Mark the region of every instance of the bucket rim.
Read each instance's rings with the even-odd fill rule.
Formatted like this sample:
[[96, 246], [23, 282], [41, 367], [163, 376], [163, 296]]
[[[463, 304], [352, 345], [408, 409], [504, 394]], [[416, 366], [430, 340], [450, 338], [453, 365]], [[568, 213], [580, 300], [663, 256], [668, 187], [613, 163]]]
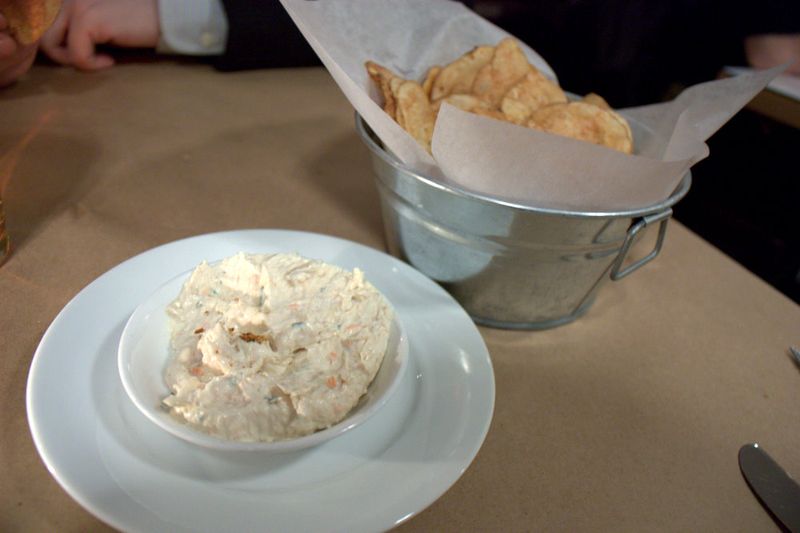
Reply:
[[398, 159], [378, 144], [375, 133], [359, 114], [355, 111], [355, 123], [358, 134], [370, 150], [387, 164], [398, 171], [424, 183], [429, 186], [451, 194], [483, 203], [522, 211], [569, 217], [616, 218], [620, 217], [633, 218], [663, 211], [670, 208], [685, 196], [689, 191], [692, 180], [691, 170], [687, 170], [681, 181], [671, 195], [661, 202], [638, 208], [621, 210], [595, 211], [578, 211], [563, 209], [531, 206], [519, 204], [472, 191], [450, 184], [446, 184], [408, 168]]

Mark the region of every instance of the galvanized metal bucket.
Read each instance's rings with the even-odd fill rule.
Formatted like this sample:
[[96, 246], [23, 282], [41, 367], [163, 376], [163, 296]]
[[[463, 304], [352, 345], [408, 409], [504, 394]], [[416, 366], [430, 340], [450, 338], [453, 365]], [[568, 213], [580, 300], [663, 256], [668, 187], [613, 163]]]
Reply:
[[[380, 198], [387, 244], [390, 253], [404, 260], [448, 290], [477, 323], [494, 327], [524, 329], [544, 329], [567, 323], [582, 315], [590, 307], [599, 288], [609, 280], [619, 280], [655, 258], [662, 247], [673, 206], [689, 191], [692, 176], [688, 173], [666, 201], [642, 209], [613, 212], [576, 212], [522, 206], [505, 203], [445, 185], [409, 170], [383, 148], [379, 140], [360, 117], [356, 115], [356, 129], [370, 151]], [[658, 231], [653, 250], [637, 260], [625, 262], [631, 246], [647, 228], [657, 225]]]

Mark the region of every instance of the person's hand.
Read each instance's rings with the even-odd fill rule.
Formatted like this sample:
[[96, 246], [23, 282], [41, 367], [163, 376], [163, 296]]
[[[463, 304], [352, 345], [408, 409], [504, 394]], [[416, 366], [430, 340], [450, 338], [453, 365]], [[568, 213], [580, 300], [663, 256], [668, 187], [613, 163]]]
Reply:
[[33, 44], [25, 46], [19, 44], [7, 31], [7, 22], [4, 16], [0, 13], [0, 88], [7, 86], [11, 84], [28, 71], [35, 58], [37, 49], [37, 44]]
[[745, 41], [745, 51], [747, 60], [753, 68], [764, 69], [783, 64], [789, 63], [785, 73], [800, 76], [800, 34], [767, 34], [763, 35], [755, 35], [747, 37]]
[[76, 67], [82, 70], [96, 70], [109, 67], [114, 64], [114, 59], [109, 55], [96, 52], [95, 46], [99, 44], [109, 44], [126, 47], [156, 48], [159, 37], [159, 21], [157, 0], [64, 0], [61, 10], [56, 20], [43, 37], [40, 44], [43, 51], [55, 62]]

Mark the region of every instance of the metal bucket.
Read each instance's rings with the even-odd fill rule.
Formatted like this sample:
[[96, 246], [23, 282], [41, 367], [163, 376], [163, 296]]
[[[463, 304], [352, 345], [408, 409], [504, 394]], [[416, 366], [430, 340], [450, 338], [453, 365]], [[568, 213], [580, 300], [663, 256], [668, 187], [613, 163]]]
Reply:
[[[390, 253], [404, 260], [448, 290], [477, 323], [494, 327], [524, 329], [544, 329], [567, 323], [582, 315], [590, 307], [599, 288], [609, 280], [619, 280], [655, 258], [662, 247], [673, 206], [689, 191], [692, 176], [688, 172], [673, 194], [663, 202], [636, 210], [612, 212], [577, 212], [512, 205], [451, 187], [410, 171], [382, 147], [381, 143], [360, 117], [356, 115], [356, 129], [370, 151], [380, 197], [386, 238]], [[629, 264], [625, 260], [632, 245], [648, 226], [659, 225], [654, 247], [647, 255]]]

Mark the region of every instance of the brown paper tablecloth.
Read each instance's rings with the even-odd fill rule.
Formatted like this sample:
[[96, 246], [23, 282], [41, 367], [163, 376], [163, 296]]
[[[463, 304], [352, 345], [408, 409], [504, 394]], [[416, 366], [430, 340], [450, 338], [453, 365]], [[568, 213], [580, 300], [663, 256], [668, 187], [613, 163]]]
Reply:
[[[324, 69], [300, 69], [221, 74], [201, 65], [166, 63], [120, 65], [102, 73], [86, 74], [38, 65], [22, 83], [0, 94], [0, 180], [7, 181], [4, 196], [15, 253], [0, 269], [0, 426], [0, 531], [101, 531], [105, 526], [74, 502], [49, 474], [33, 446], [26, 417], [25, 388], [30, 361], [44, 331], [62, 307], [85, 285], [121, 261], [159, 244], [200, 233], [239, 228], [288, 228], [338, 236], [383, 250], [381, 217], [367, 152], [354, 131], [352, 110]], [[796, 477], [800, 477], [800, 371], [786, 352], [790, 344], [800, 345], [800, 308], [673, 220], [661, 256], [632, 276], [604, 288], [588, 314], [571, 325], [539, 332], [480, 329], [491, 354], [497, 386], [495, 414], [487, 439], [472, 466], [438, 501], [399, 528], [405, 531], [686, 531], [760, 531], [777, 529], [742, 480], [735, 457], [740, 444], [757, 440]]]

